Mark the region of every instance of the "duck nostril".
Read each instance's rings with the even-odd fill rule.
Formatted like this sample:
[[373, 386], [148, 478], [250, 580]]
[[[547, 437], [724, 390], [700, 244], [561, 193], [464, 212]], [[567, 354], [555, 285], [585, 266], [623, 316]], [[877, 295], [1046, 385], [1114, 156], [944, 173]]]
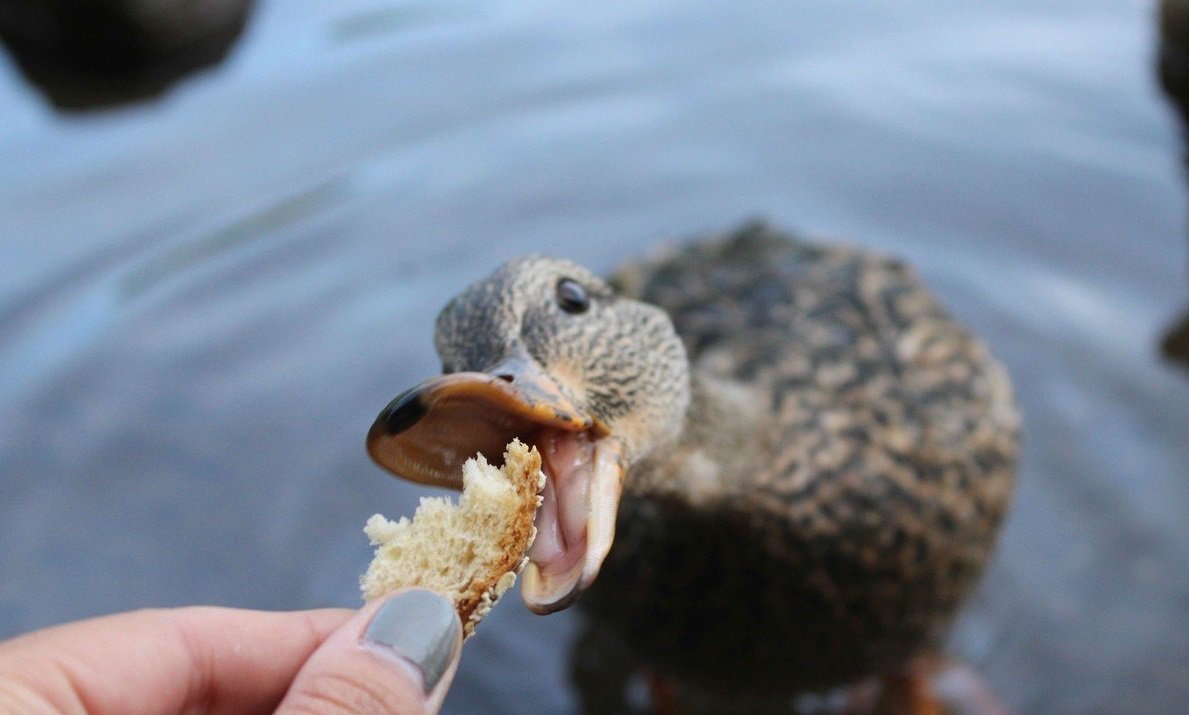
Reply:
[[515, 378], [514, 375], [506, 373], [501, 373], [496, 375], [497, 378], [504, 381], [509, 383], [513, 383]]

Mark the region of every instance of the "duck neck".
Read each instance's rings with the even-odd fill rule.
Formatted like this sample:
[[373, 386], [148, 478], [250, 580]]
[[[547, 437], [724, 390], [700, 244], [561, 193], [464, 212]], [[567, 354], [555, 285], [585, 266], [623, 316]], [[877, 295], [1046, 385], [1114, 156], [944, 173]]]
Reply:
[[718, 501], [740, 490], [742, 478], [758, 467], [758, 456], [763, 454], [764, 429], [769, 399], [762, 390], [703, 375], [695, 375], [691, 380], [691, 401], [685, 416], [683, 429], [671, 443], [655, 448], [649, 456], [632, 467], [627, 489], [637, 495], [645, 497], [676, 498], [694, 505], [702, 505]]

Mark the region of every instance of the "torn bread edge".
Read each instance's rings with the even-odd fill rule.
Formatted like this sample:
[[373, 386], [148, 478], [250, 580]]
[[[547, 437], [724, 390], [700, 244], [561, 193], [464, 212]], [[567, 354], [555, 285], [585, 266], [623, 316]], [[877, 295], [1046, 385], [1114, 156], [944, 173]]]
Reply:
[[534, 520], [545, 481], [538, 450], [515, 439], [507, 445], [502, 469], [489, 464], [481, 454], [466, 461], [463, 468], [463, 490], [456, 503], [448, 497], [423, 497], [411, 521], [407, 516], [393, 522], [378, 514], [371, 516], [363, 530], [376, 548], [374, 558], [360, 581], [365, 600], [372, 600], [402, 588], [421, 587], [437, 592], [453, 601], [463, 624], [464, 638], [473, 634], [476, 626], [511, 587], [528, 560], [526, 555], [536, 535]]

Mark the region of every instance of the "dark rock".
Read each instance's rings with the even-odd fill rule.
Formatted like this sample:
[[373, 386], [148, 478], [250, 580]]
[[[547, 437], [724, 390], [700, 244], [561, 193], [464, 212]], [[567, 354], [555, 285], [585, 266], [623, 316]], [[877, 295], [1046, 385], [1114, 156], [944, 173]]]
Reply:
[[1165, 0], [1160, 4], [1159, 21], [1160, 38], [1157, 60], [1157, 68], [1162, 87], [1180, 112], [1183, 120], [1189, 112], [1189, 3], [1182, 0]]
[[[1189, 44], [1189, 0], [1165, 0], [1161, 3], [1159, 16], [1160, 40], [1157, 58], [1157, 71], [1162, 86], [1169, 99], [1178, 111], [1183, 137], [1189, 143]], [[1189, 310], [1169, 327], [1161, 343], [1161, 352], [1167, 360], [1189, 367]], [[1189, 154], [1186, 159], [1189, 164]]]
[[1189, 309], [1183, 316], [1168, 329], [1161, 344], [1162, 352], [1167, 360], [1189, 367]]
[[183, 76], [221, 61], [238, 38], [248, 17], [253, 0], [0, 0], [0, 36], [25, 75], [40, 87], [54, 105], [64, 109], [80, 109], [121, 103], [158, 95]]

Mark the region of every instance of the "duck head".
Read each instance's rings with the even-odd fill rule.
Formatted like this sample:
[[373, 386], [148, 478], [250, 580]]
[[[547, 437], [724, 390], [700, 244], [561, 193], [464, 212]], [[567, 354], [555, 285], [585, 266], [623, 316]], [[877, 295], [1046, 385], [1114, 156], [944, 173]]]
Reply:
[[613, 541], [618, 504], [630, 466], [679, 436], [691, 396], [687, 354], [668, 316], [657, 307], [618, 296], [607, 283], [573, 262], [541, 257], [512, 260], [450, 301], [437, 318], [434, 343], [443, 363], [443, 375], [418, 384], [395, 398], [379, 415], [366, 439], [370, 455], [385, 469], [414, 482], [460, 489], [461, 464], [477, 452], [498, 465], [507, 443], [516, 438], [538, 447], [547, 479], [537, 519], [538, 531], [522, 579], [522, 595], [530, 610], [546, 614], [569, 606], [594, 580]]

